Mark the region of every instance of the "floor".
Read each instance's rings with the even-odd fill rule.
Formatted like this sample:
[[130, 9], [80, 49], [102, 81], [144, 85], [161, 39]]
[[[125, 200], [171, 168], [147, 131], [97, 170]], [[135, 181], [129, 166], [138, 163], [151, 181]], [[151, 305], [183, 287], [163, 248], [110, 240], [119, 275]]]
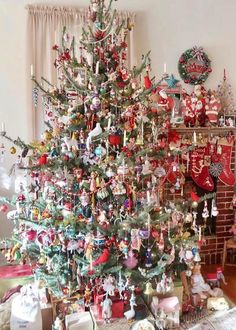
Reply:
[[[234, 266], [225, 266], [224, 274], [227, 284], [228, 285], [224, 285], [223, 283], [221, 283], [221, 287], [225, 294], [232, 302], [236, 304], [236, 265]], [[206, 265], [202, 266], [203, 275], [207, 272], [215, 272], [217, 265]]]

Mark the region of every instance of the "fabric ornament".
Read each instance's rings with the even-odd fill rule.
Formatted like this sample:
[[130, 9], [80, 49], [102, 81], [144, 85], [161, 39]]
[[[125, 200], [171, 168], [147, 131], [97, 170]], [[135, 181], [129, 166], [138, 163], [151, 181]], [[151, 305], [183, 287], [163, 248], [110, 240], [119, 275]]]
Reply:
[[214, 183], [210, 175], [209, 171], [209, 167], [210, 163], [209, 156], [207, 152], [207, 148], [205, 147], [198, 147], [192, 152], [190, 156], [191, 166], [191, 176], [194, 182], [200, 187], [208, 191], [213, 191], [214, 187]]
[[209, 168], [209, 170], [210, 174], [214, 177], [217, 177], [218, 178], [222, 172], [223, 170], [223, 166], [222, 164], [218, 162], [219, 163], [212, 163]]

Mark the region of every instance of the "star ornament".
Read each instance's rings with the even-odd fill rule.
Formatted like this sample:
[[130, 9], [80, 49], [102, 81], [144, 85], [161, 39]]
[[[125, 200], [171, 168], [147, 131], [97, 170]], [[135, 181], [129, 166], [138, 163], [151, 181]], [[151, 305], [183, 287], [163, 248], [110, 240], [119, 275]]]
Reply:
[[167, 82], [169, 88], [172, 88], [176, 86], [176, 84], [180, 81], [176, 79], [172, 73], [171, 76], [170, 76], [166, 78], [165, 79], [166, 83]]

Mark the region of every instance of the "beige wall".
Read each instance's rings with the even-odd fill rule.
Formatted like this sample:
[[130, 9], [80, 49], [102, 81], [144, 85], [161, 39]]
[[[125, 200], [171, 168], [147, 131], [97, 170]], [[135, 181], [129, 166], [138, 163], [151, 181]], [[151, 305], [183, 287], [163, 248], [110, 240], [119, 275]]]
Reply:
[[[211, 59], [213, 72], [206, 83], [207, 87], [215, 88], [222, 77], [223, 67], [227, 70], [236, 97], [236, 62], [235, 58], [236, 50], [236, 0], [231, 0], [131, 0], [120, 0], [115, 3], [119, 9], [137, 11], [137, 23], [135, 29], [137, 58], [150, 49], [152, 54], [153, 75], [161, 76], [163, 69], [163, 62], [167, 63], [167, 72], [177, 74], [177, 61], [182, 52], [195, 45], [203, 46]], [[26, 66], [26, 17], [27, 13], [24, 8], [26, 4], [31, 3], [64, 4], [69, 5], [84, 6], [88, 5], [88, 0], [50, 0], [46, 1], [38, 0], [0, 0], [0, 91], [0, 124], [4, 120], [9, 135], [15, 138], [19, 135], [24, 139], [28, 138], [28, 128], [30, 124], [26, 119], [27, 110], [26, 105], [26, 81], [30, 78], [25, 76]], [[0, 236], [8, 234], [11, 229], [4, 216], [0, 215]], [[8, 168], [14, 157], [8, 156], [6, 162]]]

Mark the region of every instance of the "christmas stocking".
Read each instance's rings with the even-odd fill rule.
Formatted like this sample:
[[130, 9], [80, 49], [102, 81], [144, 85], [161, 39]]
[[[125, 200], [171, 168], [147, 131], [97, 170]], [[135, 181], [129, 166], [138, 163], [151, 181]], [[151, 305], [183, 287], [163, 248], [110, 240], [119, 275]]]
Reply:
[[232, 173], [231, 168], [231, 157], [234, 141], [230, 141], [226, 139], [222, 139], [219, 141], [218, 150], [220, 149], [219, 154], [219, 161], [222, 165], [223, 169], [221, 174], [220, 174], [218, 178], [222, 182], [226, 185], [233, 186], [235, 182], [235, 175]]
[[207, 147], [198, 147], [192, 152], [190, 157], [191, 167], [191, 176], [194, 182], [200, 187], [208, 191], [212, 191], [214, 188], [214, 184], [212, 179], [209, 173], [210, 160], [210, 156], [208, 155], [208, 151]]

